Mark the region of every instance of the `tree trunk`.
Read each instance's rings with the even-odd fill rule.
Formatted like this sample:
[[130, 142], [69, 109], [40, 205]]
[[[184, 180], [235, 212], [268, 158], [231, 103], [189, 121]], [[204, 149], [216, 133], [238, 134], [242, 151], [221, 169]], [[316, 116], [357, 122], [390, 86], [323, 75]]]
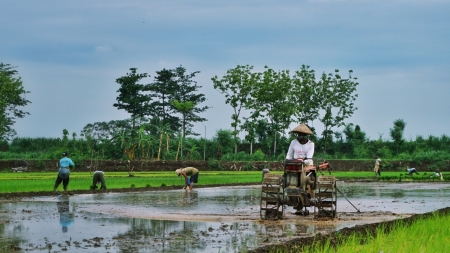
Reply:
[[277, 145], [276, 139], [277, 133], [278, 132], [274, 131], [274, 148], [273, 155], [275, 158], [276, 152], [276, 143]]
[[160, 160], [161, 156], [162, 146], [163, 136], [163, 132], [161, 132], [160, 135], [160, 139], [158, 151], [158, 155], [157, 160]]

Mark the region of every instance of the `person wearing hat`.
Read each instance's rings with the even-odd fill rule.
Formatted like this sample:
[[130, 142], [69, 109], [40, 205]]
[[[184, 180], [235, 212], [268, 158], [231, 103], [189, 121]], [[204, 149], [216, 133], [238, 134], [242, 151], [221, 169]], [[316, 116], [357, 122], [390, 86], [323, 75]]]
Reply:
[[91, 190], [94, 190], [99, 187], [96, 185], [101, 184], [100, 190], [103, 189], [107, 190], [106, 189], [106, 185], [105, 181], [104, 172], [102, 171], [95, 171], [93, 174], [93, 183], [91, 187]]
[[57, 178], [54, 187], [54, 192], [61, 183], [62, 181], [64, 192], [68, 191], [67, 190], [67, 187], [69, 183], [70, 168], [74, 167], [75, 166], [73, 162], [69, 157], [68, 159], [68, 155], [67, 151], [62, 153], [63, 158], [60, 161], [60, 166]]
[[176, 170], [175, 172], [179, 178], [182, 174], [185, 179], [185, 186], [182, 188], [187, 190], [188, 188], [191, 190], [193, 189], [194, 183], [198, 183], [198, 177], [199, 173], [198, 169], [197, 169], [193, 167], [188, 167], [184, 168], [181, 168]]
[[313, 165], [313, 161], [312, 158], [314, 154], [314, 142], [308, 139], [308, 135], [313, 135], [312, 131], [304, 124], [300, 124], [290, 132], [297, 134], [297, 138], [293, 140], [290, 144], [286, 157], [287, 160], [296, 159], [302, 159], [306, 165]]

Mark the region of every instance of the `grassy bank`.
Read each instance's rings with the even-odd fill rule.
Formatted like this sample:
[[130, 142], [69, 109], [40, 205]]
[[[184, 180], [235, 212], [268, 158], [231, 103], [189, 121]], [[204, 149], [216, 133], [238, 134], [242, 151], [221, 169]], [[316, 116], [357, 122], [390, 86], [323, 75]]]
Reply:
[[450, 218], [449, 214], [434, 213], [433, 215], [415, 220], [411, 224], [403, 220], [396, 220], [393, 227], [389, 228], [384, 224], [379, 225], [374, 231], [355, 232], [347, 236], [341, 236], [332, 237], [324, 243], [320, 241], [307, 246], [297, 245], [289, 245], [289, 247], [282, 245], [275, 246], [269, 251], [272, 253], [292, 253], [296, 252], [309, 253], [346, 253], [361, 252], [374, 253], [385, 252], [383, 253], [396, 252], [450, 252], [450, 240], [448, 236], [450, 233], [450, 227], [442, 224], [449, 224]]

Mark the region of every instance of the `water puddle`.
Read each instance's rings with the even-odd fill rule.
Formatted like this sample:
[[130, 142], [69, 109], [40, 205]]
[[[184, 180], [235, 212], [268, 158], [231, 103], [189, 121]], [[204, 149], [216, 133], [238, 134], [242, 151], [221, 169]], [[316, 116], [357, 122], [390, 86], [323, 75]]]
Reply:
[[241, 252], [268, 244], [277, 243], [298, 237], [330, 232], [346, 227], [395, 219], [417, 213], [423, 213], [447, 207], [446, 198], [450, 192], [450, 183], [354, 183], [338, 182], [338, 187], [348, 200], [339, 193], [337, 207], [338, 219], [325, 221], [314, 220], [312, 214], [306, 217], [295, 215], [293, 207], [287, 207], [284, 219], [277, 221], [261, 221], [259, 207], [261, 190], [259, 186], [208, 188], [198, 188], [191, 192], [182, 190], [129, 193], [102, 193], [91, 195], [34, 197], [15, 202], [0, 201], [0, 251], [13, 249], [24, 252], [78, 252], [83, 251], [94, 252]]

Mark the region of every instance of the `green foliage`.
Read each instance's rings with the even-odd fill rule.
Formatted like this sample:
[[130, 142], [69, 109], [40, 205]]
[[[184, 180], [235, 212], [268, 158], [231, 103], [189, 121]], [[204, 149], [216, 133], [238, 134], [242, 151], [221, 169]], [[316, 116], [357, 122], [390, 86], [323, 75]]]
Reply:
[[448, 231], [447, 227], [441, 224], [447, 224], [450, 220], [450, 215], [436, 212], [429, 216], [424, 216], [411, 222], [398, 219], [392, 227], [388, 229], [385, 225], [381, 224], [377, 227], [375, 231], [368, 230], [364, 233], [356, 232], [349, 235], [340, 237], [338, 233], [328, 239], [325, 243], [321, 242], [315, 242], [311, 245], [300, 245], [296, 244], [287, 246], [281, 244], [273, 247], [271, 252], [283, 253], [300, 252], [308, 253], [321, 252], [332, 253], [377, 252], [427, 252], [429, 251], [444, 252], [449, 248], [447, 240], [440, 240], [433, 235], [446, 234]]
[[220, 130], [217, 130], [216, 134], [213, 138], [216, 143], [217, 143], [219, 152], [221, 155], [234, 152], [233, 151], [233, 147], [234, 143], [233, 136], [232, 132], [229, 130], [218, 129]]
[[248, 102], [252, 88], [256, 83], [259, 78], [259, 74], [255, 73], [252, 73], [253, 67], [248, 65], [244, 66], [238, 65], [236, 68], [227, 70], [227, 74], [220, 79], [216, 76], [211, 79], [214, 85], [214, 88], [219, 90], [225, 97], [225, 103], [230, 104], [234, 112], [231, 117], [232, 121], [231, 126], [233, 128], [233, 132], [232, 132], [235, 150], [237, 154], [238, 135], [240, 131], [239, 126], [241, 122], [240, 115], [241, 110], [247, 107]]
[[395, 154], [397, 154], [399, 153], [403, 143], [404, 143], [403, 134], [406, 124], [402, 119], [398, 119], [394, 121], [394, 127], [390, 129], [390, 135], [393, 140], [395, 148]]
[[[119, 109], [123, 109], [132, 115], [132, 118], [145, 116], [150, 109], [149, 104], [151, 97], [144, 93], [148, 90], [148, 86], [138, 83], [140, 80], [147, 77], [147, 73], [139, 74], [136, 72], [137, 68], [130, 68], [130, 73], [127, 73], [127, 75], [116, 79], [116, 83], [121, 84], [118, 90], [119, 94], [117, 98], [116, 97], [117, 103], [112, 104]], [[133, 129], [136, 123], [133, 120]]]
[[26, 106], [28, 103], [32, 103], [29, 100], [25, 99], [26, 94], [31, 92], [25, 90], [23, 86], [22, 81], [20, 77], [15, 77], [17, 71], [9, 64], [0, 63], [0, 140], [9, 140], [17, 133], [12, 127], [14, 124], [16, 118], [22, 118], [26, 115], [30, 114], [18, 108]]
[[[253, 153], [251, 157], [253, 161], [262, 161], [266, 160], [265, 154], [263, 153], [261, 149], [259, 149], [254, 153]], [[285, 155], [284, 156], [285, 158]]]
[[250, 171], [255, 169], [251, 162], [249, 162], [245, 163], [242, 167], [242, 170], [245, 171]]
[[5, 140], [0, 140], [0, 152], [4, 152], [8, 150], [9, 149], [9, 145], [7, 141]]
[[222, 163], [218, 160], [214, 159], [209, 159], [208, 162], [208, 168], [211, 170], [217, 170], [221, 171], [225, 170], [225, 168]]

